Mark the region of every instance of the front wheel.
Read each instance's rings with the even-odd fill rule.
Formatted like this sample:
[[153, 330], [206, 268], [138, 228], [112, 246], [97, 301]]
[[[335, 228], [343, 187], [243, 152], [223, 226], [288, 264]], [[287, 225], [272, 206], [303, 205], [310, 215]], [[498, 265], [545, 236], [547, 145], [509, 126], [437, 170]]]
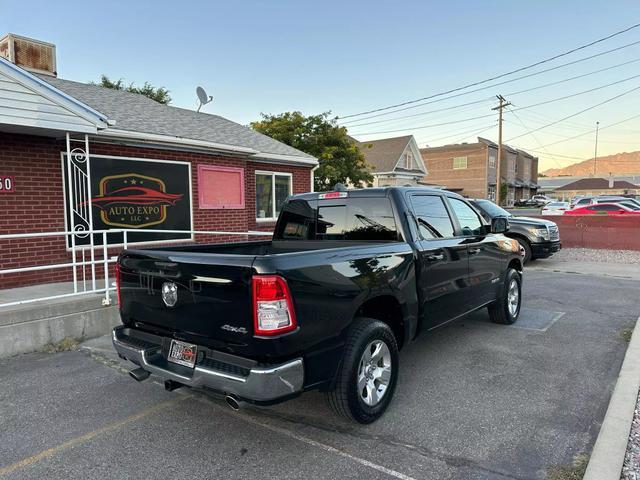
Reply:
[[366, 425], [376, 420], [384, 413], [390, 403], [394, 393], [398, 375], [399, 359], [397, 342], [389, 326], [375, 319], [359, 318], [354, 321], [347, 339], [340, 369], [337, 374], [335, 386], [327, 395], [329, 405], [337, 414]]
[[518, 239], [519, 242], [524, 250], [523, 264], [525, 264], [531, 261], [532, 259], [532, 249], [531, 245], [529, 241], [525, 240]]
[[502, 324], [512, 324], [517, 320], [520, 313], [522, 298], [521, 291], [522, 279], [521, 274], [516, 270], [511, 268], [506, 271], [504, 284], [496, 301], [488, 306], [489, 315], [492, 322]]

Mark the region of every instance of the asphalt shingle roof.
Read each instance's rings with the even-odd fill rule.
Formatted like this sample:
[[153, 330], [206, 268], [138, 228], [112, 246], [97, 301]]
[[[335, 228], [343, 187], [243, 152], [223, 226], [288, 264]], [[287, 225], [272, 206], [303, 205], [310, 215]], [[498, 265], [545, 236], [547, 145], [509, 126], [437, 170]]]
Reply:
[[244, 126], [219, 116], [161, 104], [142, 95], [48, 76], [40, 75], [41, 79], [69, 95], [104, 114], [111, 120], [116, 120], [115, 129], [141, 133], [157, 134], [195, 140], [212, 142], [240, 147], [246, 147], [270, 154], [297, 156], [309, 161], [314, 157]]
[[374, 167], [376, 172], [388, 172], [393, 170], [410, 140], [413, 136], [409, 135], [408, 136], [396, 137], [370, 141], [358, 142], [359, 149], [364, 154], [366, 162]]

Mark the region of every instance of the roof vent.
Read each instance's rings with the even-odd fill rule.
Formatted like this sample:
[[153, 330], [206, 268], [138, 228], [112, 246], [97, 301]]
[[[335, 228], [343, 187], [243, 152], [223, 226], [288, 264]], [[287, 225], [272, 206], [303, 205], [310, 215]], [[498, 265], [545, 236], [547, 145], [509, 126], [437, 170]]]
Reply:
[[57, 76], [56, 63], [56, 48], [53, 44], [9, 33], [0, 38], [0, 55], [20, 67], [31, 72]]

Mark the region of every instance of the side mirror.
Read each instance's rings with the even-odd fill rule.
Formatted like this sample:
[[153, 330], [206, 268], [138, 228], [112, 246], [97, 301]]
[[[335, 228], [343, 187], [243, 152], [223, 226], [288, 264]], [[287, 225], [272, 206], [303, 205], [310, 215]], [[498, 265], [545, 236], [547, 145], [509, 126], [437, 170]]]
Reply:
[[497, 234], [500, 233], [505, 233], [510, 229], [508, 218], [506, 217], [494, 217], [491, 222], [491, 233]]

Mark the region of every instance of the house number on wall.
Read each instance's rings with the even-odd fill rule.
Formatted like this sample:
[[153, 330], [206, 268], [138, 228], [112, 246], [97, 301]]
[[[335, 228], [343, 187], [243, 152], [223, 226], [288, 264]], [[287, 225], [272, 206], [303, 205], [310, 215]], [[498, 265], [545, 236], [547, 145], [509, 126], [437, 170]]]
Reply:
[[12, 176], [6, 176], [0, 175], [0, 193], [10, 193], [14, 192], [14, 181]]

